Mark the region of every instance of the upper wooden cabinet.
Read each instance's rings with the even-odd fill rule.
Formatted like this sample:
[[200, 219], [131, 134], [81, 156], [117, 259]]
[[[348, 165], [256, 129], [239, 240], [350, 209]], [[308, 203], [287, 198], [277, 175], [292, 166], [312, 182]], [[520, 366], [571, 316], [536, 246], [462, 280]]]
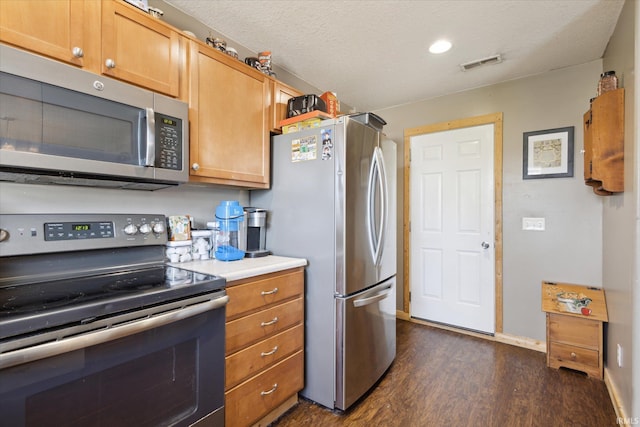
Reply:
[[29, 1], [19, 0], [1, 0], [0, 5], [0, 41], [47, 56], [66, 63], [82, 67], [87, 65], [86, 54], [96, 55], [99, 45], [91, 42], [92, 34], [87, 29], [91, 28], [94, 33], [100, 31], [100, 2], [77, 0], [33, 0]]
[[280, 132], [281, 128], [279, 122], [287, 118], [287, 110], [288, 100], [294, 97], [303, 95], [303, 93], [279, 81], [273, 81], [272, 102], [272, 117], [271, 130], [275, 132]]
[[39, 54], [143, 87], [153, 91], [176, 97], [180, 95], [180, 71], [184, 63], [180, 55], [180, 34], [170, 26], [134, 7], [121, 1], [69, 0], [0, 0], [0, 40], [4, 42]]
[[619, 89], [604, 93], [593, 100], [590, 110], [584, 114], [584, 174], [585, 184], [593, 187], [595, 193], [601, 195], [609, 195], [624, 191], [624, 89]]
[[171, 27], [129, 5], [122, 2], [110, 1], [102, 1], [102, 52], [100, 73], [130, 82], [157, 92], [175, 97], [179, 97], [180, 47], [180, 34]]
[[191, 181], [239, 186], [249, 188], [269, 188], [270, 136], [269, 132], [270, 92], [270, 79], [264, 74], [235, 59], [199, 42], [192, 41], [189, 56], [190, 149]]

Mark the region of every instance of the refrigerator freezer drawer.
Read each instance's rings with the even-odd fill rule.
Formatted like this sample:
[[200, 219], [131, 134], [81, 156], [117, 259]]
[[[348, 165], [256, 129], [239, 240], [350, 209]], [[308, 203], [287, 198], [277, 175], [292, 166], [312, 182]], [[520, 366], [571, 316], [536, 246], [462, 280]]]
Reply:
[[337, 354], [336, 379], [336, 397], [335, 408], [345, 410], [371, 388], [393, 362], [396, 352], [396, 328], [395, 303], [396, 285], [395, 276], [373, 288], [346, 298], [336, 298], [336, 309], [338, 323], [337, 348], [344, 351]]

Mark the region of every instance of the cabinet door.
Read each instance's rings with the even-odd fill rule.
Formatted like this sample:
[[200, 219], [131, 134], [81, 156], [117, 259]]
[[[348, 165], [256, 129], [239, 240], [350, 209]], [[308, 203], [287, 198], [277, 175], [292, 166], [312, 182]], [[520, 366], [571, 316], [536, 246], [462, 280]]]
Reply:
[[584, 174], [585, 184], [593, 187], [595, 193], [599, 195], [608, 195], [624, 191], [624, 88], [604, 93], [593, 100], [590, 110], [583, 115], [584, 137]]
[[294, 97], [303, 95], [303, 93], [281, 82], [275, 81], [273, 86], [272, 105], [272, 116], [273, 114], [272, 131], [280, 132], [281, 128], [279, 122], [287, 118], [287, 110], [288, 100]]
[[198, 42], [192, 42], [189, 61], [190, 71], [190, 119], [191, 127], [190, 142], [191, 180], [195, 181], [240, 186], [250, 188], [269, 188], [269, 160], [270, 146], [268, 116], [269, 112], [269, 81], [267, 76], [239, 61]]
[[102, 1], [102, 9], [102, 56], [101, 73], [174, 97], [179, 97], [180, 53], [180, 36], [178, 32], [156, 19], [125, 3], [113, 1]]
[[584, 114], [583, 119], [584, 143], [584, 179], [587, 186], [592, 180], [592, 167], [593, 151], [592, 138], [591, 115], [591, 110], [590, 110]]
[[0, 0], [0, 41], [38, 53], [66, 63], [78, 66], [84, 66], [85, 61], [83, 57], [89, 51], [84, 34], [85, 21], [98, 32], [100, 26], [90, 20], [90, 13], [85, 13], [85, 6], [92, 7], [88, 2], [74, 0], [32, 0], [28, 1], [20, 0]]

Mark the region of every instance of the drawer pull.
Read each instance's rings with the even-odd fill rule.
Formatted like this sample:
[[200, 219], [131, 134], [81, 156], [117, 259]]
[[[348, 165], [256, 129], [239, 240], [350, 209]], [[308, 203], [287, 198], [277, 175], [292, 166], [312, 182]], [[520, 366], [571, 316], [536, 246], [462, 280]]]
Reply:
[[572, 359], [576, 359], [577, 356], [575, 352], [571, 352], [570, 356], [571, 356]]
[[271, 320], [272, 321], [262, 322], [261, 321], [261, 325], [262, 327], [272, 325], [278, 322], [278, 317], [276, 317]]
[[277, 390], [278, 384], [274, 384], [271, 390], [266, 391], [262, 391], [261, 394], [263, 396], [271, 394]]
[[275, 346], [271, 351], [265, 352], [261, 352], [261, 357], [263, 357], [267, 356], [272, 355], [278, 350], [278, 346]]
[[278, 288], [277, 287], [270, 291], [262, 291], [261, 294], [263, 296], [276, 294], [278, 292]]

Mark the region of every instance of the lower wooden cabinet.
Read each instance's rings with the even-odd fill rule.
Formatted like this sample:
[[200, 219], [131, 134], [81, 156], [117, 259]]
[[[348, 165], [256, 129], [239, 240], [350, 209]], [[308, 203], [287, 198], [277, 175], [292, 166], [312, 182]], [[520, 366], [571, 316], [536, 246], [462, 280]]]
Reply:
[[268, 424], [297, 402], [297, 393], [304, 387], [304, 268], [297, 268], [227, 283], [227, 293], [230, 298], [226, 313], [225, 426], [230, 427]]
[[[603, 323], [608, 321], [605, 295], [603, 289], [564, 283], [542, 282], [542, 310], [546, 312], [547, 358], [547, 366], [554, 368], [567, 368], [584, 372], [594, 378], [603, 379], [604, 369], [603, 355], [604, 351], [604, 328]], [[583, 309], [578, 309], [576, 303], [567, 302], [572, 299], [581, 300], [580, 305], [584, 305]]]
[[576, 318], [561, 314], [547, 313], [548, 348], [547, 352], [548, 366], [554, 368], [564, 367], [581, 371], [591, 376], [599, 379], [603, 379], [603, 322], [596, 320]]

